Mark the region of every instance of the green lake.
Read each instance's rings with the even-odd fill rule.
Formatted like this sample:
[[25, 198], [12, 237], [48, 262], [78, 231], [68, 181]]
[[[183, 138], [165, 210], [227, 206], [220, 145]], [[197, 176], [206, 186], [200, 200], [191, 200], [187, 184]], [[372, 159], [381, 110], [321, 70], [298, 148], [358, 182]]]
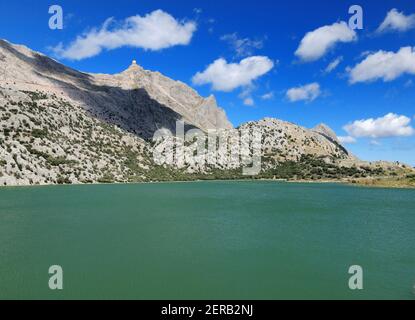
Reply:
[[[415, 271], [415, 190], [375, 189], [332, 184], [296, 184], [277, 182], [217, 182], [151, 184], [62, 186], [10, 188], [0, 188], [0, 299], [268, 299], [414, 299]], [[53, 291], [48, 288], [49, 275], [48, 270], [51, 265], [62, 265], [64, 290]], [[364, 290], [349, 290], [349, 268], [352, 264], [363, 267]]]

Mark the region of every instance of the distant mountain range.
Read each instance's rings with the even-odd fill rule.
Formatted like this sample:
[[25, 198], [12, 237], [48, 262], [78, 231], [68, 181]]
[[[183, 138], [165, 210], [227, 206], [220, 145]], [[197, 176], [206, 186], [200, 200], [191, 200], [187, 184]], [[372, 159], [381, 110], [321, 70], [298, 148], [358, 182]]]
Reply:
[[334, 132], [324, 123], [311, 130], [276, 119], [267, 119], [245, 124], [235, 129], [227, 118], [225, 111], [218, 106], [214, 95], [204, 99], [196, 91], [180, 81], [175, 81], [159, 73], [145, 70], [134, 61], [128, 69], [116, 75], [83, 73], [67, 67], [48, 57], [24, 47], [0, 39], [0, 185], [23, 185], [69, 183], [125, 182], [206, 179], [231, 179], [243, 177], [239, 166], [225, 161], [205, 167], [191, 164], [171, 165], [161, 165], [154, 162], [153, 155], [155, 144], [152, 140], [154, 133], [163, 128], [175, 133], [177, 121], [184, 121], [185, 130], [199, 129], [206, 133], [213, 131], [238, 134], [244, 130], [258, 130], [262, 133], [261, 150], [261, 172], [255, 178], [311, 180], [327, 179], [332, 180], [360, 178], [390, 175], [400, 175], [412, 169], [402, 164], [382, 162], [370, 163], [361, 161], [351, 154], [339, 142]]

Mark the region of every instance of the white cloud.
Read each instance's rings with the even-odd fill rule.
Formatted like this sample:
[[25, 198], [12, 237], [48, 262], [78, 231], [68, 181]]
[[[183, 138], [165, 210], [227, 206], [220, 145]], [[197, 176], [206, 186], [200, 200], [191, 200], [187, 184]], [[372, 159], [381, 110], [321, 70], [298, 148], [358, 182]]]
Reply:
[[337, 68], [339, 64], [343, 61], [343, 57], [341, 56], [337, 58], [330, 63], [326, 68], [324, 72], [326, 73], [330, 73]]
[[312, 101], [314, 100], [321, 95], [321, 91], [320, 86], [318, 83], [312, 83], [307, 85], [306, 85], [289, 89], [286, 94], [286, 95], [290, 102], [303, 101], [301, 100], [308, 101]]
[[254, 106], [255, 104], [255, 102], [252, 96], [252, 92], [256, 89], [254, 85], [252, 84], [244, 87], [240, 94], [237, 96], [241, 99], [242, 99], [244, 105], [247, 106]]
[[270, 91], [272, 92], [269, 92], [265, 94], [264, 93], [261, 97], [262, 100], [270, 100], [274, 98], [274, 92]]
[[239, 95], [238, 97], [243, 100], [243, 104], [246, 106], [254, 106], [255, 104], [255, 102], [252, 96], [252, 92], [255, 90], [255, 86], [253, 85], [247, 85], [249, 86], [245, 86], [242, 91]]
[[374, 138], [372, 139], [391, 137], [406, 136], [410, 136], [415, 134], [415, 130], [410, 125], [411, 119], [405, 116], [392, 113], [390, 113], [382, 117], [375, 119], [372, 118], [363, 120], [358, 120], [345, 126], [344, 125], [344, 130], [352, 137], [356, 138], [363, 137]]
[[98, 55], [104, 50], [111, 50], [126, 46], [141, 48], [156, 51], [178, 45], [185, 45], [189, 44], [196, 29], [196, 23], [191, 21], [187, 22], [182, 22], [177, 20], [169, 14], [161, 10], [157, 10], [142, 17], [138, 15], [126, 18], [119, 27], [110, 28], [114, 21], [112, 18], [106, 20], [100, 29], [95, 28], [78, 37], [65, 48], [62, 43], [52, 49], [58, 57], [73, 60], [80, 60]]
[[252, 97], [248, 97], [243, 100], [243, 104], [246, 106], [254, 106], [255, 104], [255, 103]]
[[349, 136], [339, 136], [338, 139], [339, 140], [341, 144], [351, 144], [356, 143], [357, 140], [353, 137]]
[[199, 72], [193, 77], [192, 82], [197, 85], [211, 84], [213, 90], [229, 92], [239, 87], [250, 86], [254, 80], [269, 72], [274, 66], [274, 62], [267, 57], [263, 56], [254, 56], [243, 59], [238, 63], [229, 63], [223, 58], [218, 59], [208, 66], [205, 71]]
[[355, 41], [357, 38], [356, 32], [350, 28], [344, 21], [321, 27], [313, 31], [307, 33], [301, 41], [300, 45], [295, 54], [297, 56], [303, 61], [308, 62], [317, 60], [324, 56], [325, 54], [339, 42], [348, 42]]
[[397, 53], [393, 52], [379, 51], [368, 56], [353, 68], [349, 70], [350, 80], [351, 83], [374, 81], [382, 78], [384, 82], [391, 81], [406, 73], [411, 74], [415, 74], [415, 48], [407, 47], [403, 47]]
[[371, 140], [370, 143], [371, 146], [381, 146], [381, 143], [379, 141], [375, 140]]
[[193, 12], [198, 15], [202, 14], [203, 10], [204, 9], [199, 8], [195, 8], [194, 7]]
[[389, 31], [393, 31], [404, 32], [410, 29], [415, 28], [415, 14], [413, 14], [406, 16], [403, 12], [399, 12], [397, 9], [393, 9], [388, 12], [386, 17], [380, 26], [378, 27], [377, 32], [381, 33]]
[[231, 47], [235, 52], [237, 57], [242, 57], [251, 56], [255, 51], [255, 50], [263, 48], [263, 41], [261, 40], [254, 40], [247, 38], [239, 38], [236, 32], [232, 34], [227, 34], [222, 36], [220, 40], [228, 42]]
[[371, 54], [376, 52], [377, 51], [366, 50], [364, 51], [360, 54], [358, 58], [355, 59], [356, 61], [359, 58], [362, 59], [370, 55]]

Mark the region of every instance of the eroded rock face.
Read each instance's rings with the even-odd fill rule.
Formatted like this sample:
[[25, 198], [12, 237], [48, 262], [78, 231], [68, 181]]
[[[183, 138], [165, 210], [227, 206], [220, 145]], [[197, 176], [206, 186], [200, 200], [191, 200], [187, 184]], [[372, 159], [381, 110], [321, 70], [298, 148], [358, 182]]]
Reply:
[[69, 183], [118, 182], [127, 182], [130, 175], [140, 173], [143, 178], [151, 162], [150, 155], [146, 141], [136, 136], [92, 117], [83, 109], [55, 96], [37, 92], [23, 92], [0, 88], [0, 186]]
[[337, 136], [333, 130], [325, 124], [323, 123], [320, 124], [314, 128], [313, 127], [313, 131], [321, 134], [327, 138], [338, 143], [339, 143]]
[[214, 98], [210, 97], [206, 99], [198, 95], [196, 91], [180, 81], [175, 81], [164, 76], [158, 72], [152, 72], [144, 69], [134, 62], [126, 71], [113, 75], [84, 73], [71, 69], [40, 53], [32, 51], [26, 47], [11, 44], [6, 41], [0, 40], [0, 76], [9, 89], [31, 91], [46, 91], [79, 105], [96, 117], [102, 120], [116, 125], [147, 140], [152, 138], [155, 131], [161, 128], [166, 128], [174, 131], [176, 120], [183, 120], [189, 125], [203, 130], [216, 129], [231, 129], [232, 125], [227, 118], [224, 110], [218, 107]]
[[[337, 137], [331, 129], [325, 126], [325, 135], [314, 129], [310, 130], [291, 123], [276, 119], [266, 118], [257, 122], [250, 122], [241, 126], [241, 129], [248, 127], [259, 127], [263, 133], [263, 153], [271, 155], [280, 161], [287, 160], [291, 160], [296, 161], [300, 159], [302, 155], [311, 155], [323, 158], [351, 159], [346, 149], [337, 142]], [[331, 136], [327, 135], [326, 132], [331, 133]]]
[[[326, 170], [333, 177], [337, 171], [343, 175], [369, 172], [365, 168], [392, 170], [402, 168], [402, 164], [380, 163], [369, 163], [358, 160], [340, 144], [334, 132], [327, 126], [322, 124], [310, 130], [285, 121], [269, 118], [244, 124], [238, 128], [233, 128], [224, 111], [218, 106], [214, 95], [204, 99], [194, 90], [182, 82], [172, 80], [159, 73], [145, 70], [135, 62], [123, 72], [114, 75], [82, 73], [67, 67], [40, 53], [0, 40], [0, 185], [19, 185], [73, 183], [154, 181], [187, 178], [189, 174], [210, 174], [215, 171], [215, 176], [235, 177], [235, 171], [241, 171], [241, 159], [255, 155], [262, 158], [261, 169], [268, 172], [285, 163], [306, 161], [305, 165], [296, 166], [309, 172], [308, 176], [319, 177], [320, 169], [314, 170], [315, 163]], [[152, 140], [154, 133], [160, 129], [175, 134], [178, 119], [184, 122], [184, 131], [199, 128], [203, 133], [212, 132], [226, 136], [228, 145], [213, 152], [195, 156], [189, 141], [172, 138], [172, 143], [183, 146], [186, 156], [191, 161], [159, 166], [154, 159], [155, 144]], [[245, 150], [235, 157], [242, 144], [241, 136], [246, 132], [257, 131], [261, 133], [260, 149]], [[203, 147], [207, 143], [202, 139]]]

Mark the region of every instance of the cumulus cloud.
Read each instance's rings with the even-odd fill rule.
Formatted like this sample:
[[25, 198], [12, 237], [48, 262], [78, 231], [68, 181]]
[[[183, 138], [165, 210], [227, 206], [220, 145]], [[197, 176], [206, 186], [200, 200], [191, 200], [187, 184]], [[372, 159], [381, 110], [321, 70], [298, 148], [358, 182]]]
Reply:
[[321, 95], [321, 91], [320, 86], [318, 83], [312, 83], [303, 86], [297, 87], [292, 88], [287, 91], [286, 95], [290, 102], [303, 101], [312, 101], [314, 100]]
[[203, 72], [199, 72], [192, 78], [192, 82], [197, 85], [211, 84], [213, 90], [229, 92], [239, 87], [250, 86], [254, 80], [268, 73], [274, 66], [274, 62], [267, 57], [263, 56], [254, 56], [243, 59], [238, 63], [229, 63], [223, 58], [218, 59], [208, 66]]
[[350, 28], [344, 21], [321, 27], [313, 31], [307, 33], [302, 40], [295, 54], [298, 57], [304, 62], [308, 62], [317, 60], [324, 56], [324, 55], [338, 43], [343, 43], [355, 41], [357, 38], [356, 32]]
[[264, 100], [270, 100], [274, 98], [274, 92], [271, 91], [271, 92], [266, 93], [261, 96], [261, 99]]
[[244, 87], [242, 91], [238, 96], [241, 100], [242, 99], [244, 105], [247, 106], [254, 106], [255, 104], [255, 102], [252, 96], [252, 92], [256, 89], [254, 85], [248, 85]]
[[382, 33], [390, 31], [404, 32], [413, 28], [415, 28], [415, 14], [413, 14], [406, 16], [403, 12], [399, 12], [397, 9], [393, 9], [388, 12], [386, 17], [377, 30], [378, 33]]
[[243, 100], [243, 104], [246, 106], [254, 106], [255, 104], [255, 103], [252, 97], [248, 97]]
[[341, 144], [351, 144], [356, 143], [357, 140], [353, 137], [349, 136], [339, 136], [338, 139], [339, 140]]
[[358, 120], [345, 126], [344, 125], [344, 130], [352, 137], [357, 138], [362, 137], [373, 138], [373, 139], [390, 137], [409, 136], [415, 134], [415, 130], [410, 125], [411, 119], [408, 117], [402, 115], [398, 115], [393, 113], [390, 113], [382, 117], [375, 119], [372, 118], [363, 120]]
[[330, 73], [337, 68], [339, 64], [343, 61], [343, 57], [341, 56], [337, 58], [330, 63], [326, 68], [324, 72], [326, 73]]
[[73, 60], [80, 60], [98, 55], [104, 50], [111, 50], [126, 46], [140, 48], [155, 51], [178, 45], [185, 45], [189, 44], [196, 29], [196, 23], [192, 21], [186, 22], [179, 21], [169, 14], [161, 10], [157, 10], [142, 17], [138, 15], [126, 18], [118, 27], [110, 27], [115, 24], [112, 18], [106, 20], [100, 29], [95, 28], [79, 36], [66, 47], [61, 43], [52, 49], [58, 57]]
[[365, 59], [353, 68], [349, 70], [350, 80], [351, 83], [374, 81], [382, 78], [385, 82], [394, 80], [404, 74], [415, 74], [415, 48], [407, 47], [403, 47], [397, 52], [378, 51], [378, 52], [368, 55]]
[[261, 40], [255, 40], [248, 38], [239, 38], [237, 33], [232, 33], [234, 34], [227, 34], [222, 36], [220, 40], [228, 42], [231, 47], [235, 52], [237, 57], [243, 57], [250, 56], [258, 49], [262, 49], [263, 47], [263, 41]]

